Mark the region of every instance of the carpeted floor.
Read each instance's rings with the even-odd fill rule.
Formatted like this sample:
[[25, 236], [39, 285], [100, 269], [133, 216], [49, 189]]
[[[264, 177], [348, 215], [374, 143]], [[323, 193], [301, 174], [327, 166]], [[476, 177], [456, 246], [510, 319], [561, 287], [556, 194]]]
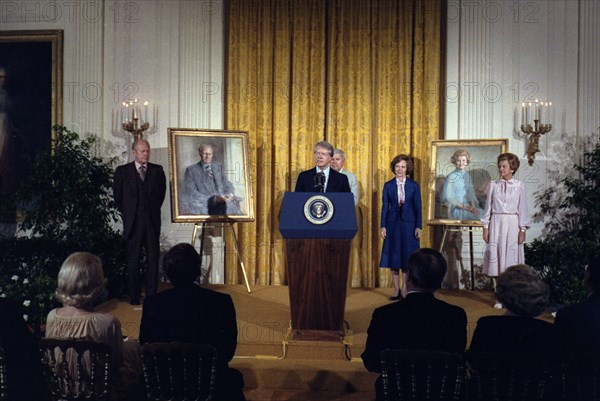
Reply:
[[[377, 376], [365, 370], [360, 359], [366, 340], [366, 333], [373, 309], [389, 302], [390, 289], [348, 289], [345, 312], [348, 330], [343, 342], [316, 341], [312, 342], [288, 340], [286, 335], [290, 319], [288, 286], [254, 286], [249, 294], [244, 285], [230, 286], [213, 286], [213, 290], [231, 294], [236, 308], [238, 324], [238, 345], [235, 357], [231, 365], [244, 373], [246, 398], [250, 401], [276, 401], [280, 400], [295, 401], [323, 401], [328, 400], [365, 401], [374, 399], [373, 384]], [[435, 295], [444, 301], [463, 307], [467, 312], [469, 342], [477, 321], [481, 316], [505, 313], [493, 308], [494, 298], [491, 291], [441, 290]], [[100, 306], [102, 310], [118, 317], [122, 324], [124, 334], [132, 340], [137, 340], [142, 311], [141, 307], [133, 307], [124, 300], [112, 300]]]

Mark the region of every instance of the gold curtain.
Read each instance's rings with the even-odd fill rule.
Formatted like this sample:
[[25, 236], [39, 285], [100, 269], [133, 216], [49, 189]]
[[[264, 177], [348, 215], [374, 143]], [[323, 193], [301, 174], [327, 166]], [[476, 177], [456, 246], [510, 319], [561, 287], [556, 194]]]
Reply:
[[[230, 0], [227, 10], [226, 128], [249, 130], [252, 185], [256, 219], [254, 223], [241, 223], [236, 227], [251, 284], [286, 284], [283, 240], [278, 230], [278, 216], [284, 192], [293, 190], [298, 173], [314, 165], [312, 150], [315, 143], [323, 139], [344, 150], [347, 156], [345, 168], [357, 175], [360, 193], [358, 209], [359, 232], [353, 242], [350, 277], [351, 285], [357, 287], [391, 286], [391, 277], [386, 268], [381, 273], [378, 264], [382, 242], [379, 235], [382, 184], [393, 177], [388, 164], [399, 153], [409, 154], [415, 159], [415, 178], [421, 186], [425, 221], [428, 198], [428, 176], [431, 140], [439, 139], [440, 25], [440, 2], [436, 0]], [[227, 283], [241, 283], [235, 254], [229, 250], [226, 261]], [[430, 246], [429, 229], [425, 225], [420, 246]], [[227, 249], [232, 249], [231, 238], [227, 238]]]

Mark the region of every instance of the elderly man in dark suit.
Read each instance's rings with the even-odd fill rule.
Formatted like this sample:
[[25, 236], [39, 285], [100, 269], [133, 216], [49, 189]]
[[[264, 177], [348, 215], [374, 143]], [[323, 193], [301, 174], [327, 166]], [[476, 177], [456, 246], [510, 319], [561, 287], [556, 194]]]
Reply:
[[584, 279], [584, 286], [588, 294], [587, 298], [580, 303], [564, 307], [558, 311], [556, 317], [554, 325], [558, 331], [564, 350], [574, 352], [600, 352], [600, 255], [593, 256], [586, 268]]
[[325, 141], [320, 141], [315, 145], [314, 154], [316, 163], [315, 167], [300, 173], [296, 183], [295, 192], [351, 192], [350, 186], [347, 176], [331, 168], [330, 163], [334, 154], [334, 150], [332, 145]]
[[139, 305], [141, 296], [140, 269], [141, 248], [145, 248], [148, 263], [146, 275], [146, 297], [157, 293], [158, 279], [159, 241], [161, 222], [161, 208], [166, 194], [166, 179], [162, 166], [149, 162], [151, 150], [148, 141], [142, 139], [134, 141], [133, 148], [134, 161], [116, 168], [114, 179], [114, 199], [123, 219], [124, 237], [126, 241], [127, 265], [127, 281], [131, 305]]
[[243, 214], [237, 205], [238, 198], [234, 195], [234, 189], [232, 184], [225, 175], [222, 164], [213, 161], [214, 153], [214, 146], [208, 143], [203, 143], [198, 148], [200, 161], [186, 168], [184, 176], [185, 193], [185, 197], [182, 203], [182, 209], [185, 214], [214, 215], [232, 215]]
[[200, 276], [200, 256], [190, 244], [181, 243], [170, 249], [163, 258], [163, 269], [174, 287], [145, 300], [141, 323], [139, 340], [141, 344], [156, 342], [176, 342], [206, 344], [212, 345], [217, 351], [218, 364], [217, 371], [216, 399], [223, 401], [240, 401], [245, 399], [242, 391], [243, 385], [243, 378], [240, 372], [227, 366], [229, 361], [233, 358], [237, 343], [237, 326], [235, 309], [230, 296], [198, 286], [194, 281]]
[[[369, 327], [366, 348], [361, 356], [366, 368], [373, 372], [381, 372], [381, 352], [386, 349], [430, 350], [462, 353], [465, 349], [467, 338], [467, 319], [465, 311], [461, 308], [436, 299], [434, 293], [440, 287], [447, 270], [446, 260], [437, 250], [422, 248], [412, 254], [408, 260], [407, 296], [404, 300], [383, 306], [375, 310]], [[382, 380], [380, 376], [376, 383], [377, 400], [382, 399]]]

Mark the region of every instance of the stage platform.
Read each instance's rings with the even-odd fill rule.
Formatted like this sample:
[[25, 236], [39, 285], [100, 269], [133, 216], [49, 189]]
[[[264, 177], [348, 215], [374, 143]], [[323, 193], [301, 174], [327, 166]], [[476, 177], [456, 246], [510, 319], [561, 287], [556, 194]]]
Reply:
[[[207, 287], [231, 295], [236, 308], [239, 334], [236, 354], [231, 364], [244, 374], [247, 401], [285, 400], [292, 401], [323, 401], [327, 400], [364, 401], [374, 400], [373, 386], [377, 375], [366, 371], [360, 358], [366, 342], [366, 333], [373, 309], [390, 302], [388, 298], [391, 292], [390, 288], [364, 289], [348, 288], [345, 312], [345, 319], [348, 328], [344, 340], [339, 342], [323, 341], [296, 341], [288, 339], [287, 335], [290, 321], [288, 286], [252, 286], [249, 294], [244, 285], [225, 286], [213, 285]], [[505, 313], [493, 308], [494, 298], [492, 291], [441, 290], [435, 295], [440, 299], [463, 308], [467, 311], [469, 342], [477, 320], [482, 316]], [[114, 314], [121, 321], [124, 334], [132, 340], [138, 339], [142, 308], [129, 305], [126, 300], [111, 300], [101, 306], [102, 311]]]

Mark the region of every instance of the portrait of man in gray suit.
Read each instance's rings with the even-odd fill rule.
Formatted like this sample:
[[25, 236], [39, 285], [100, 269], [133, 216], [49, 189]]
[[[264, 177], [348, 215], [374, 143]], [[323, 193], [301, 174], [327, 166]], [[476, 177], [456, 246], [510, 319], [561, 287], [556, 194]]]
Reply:
[[214, 146], [209, 143], [202, 143], [198, 148], [200, 161], [186, 168], [184, 176], [184, 196], [181, 205], [183, 214], [208, 215], [239, 215], [243, 213], [238, 204], [240, 198], [235, 195], [233, 185], [226, 177], [226, 172], [222, 163], [213, 160], [214, 154]]

